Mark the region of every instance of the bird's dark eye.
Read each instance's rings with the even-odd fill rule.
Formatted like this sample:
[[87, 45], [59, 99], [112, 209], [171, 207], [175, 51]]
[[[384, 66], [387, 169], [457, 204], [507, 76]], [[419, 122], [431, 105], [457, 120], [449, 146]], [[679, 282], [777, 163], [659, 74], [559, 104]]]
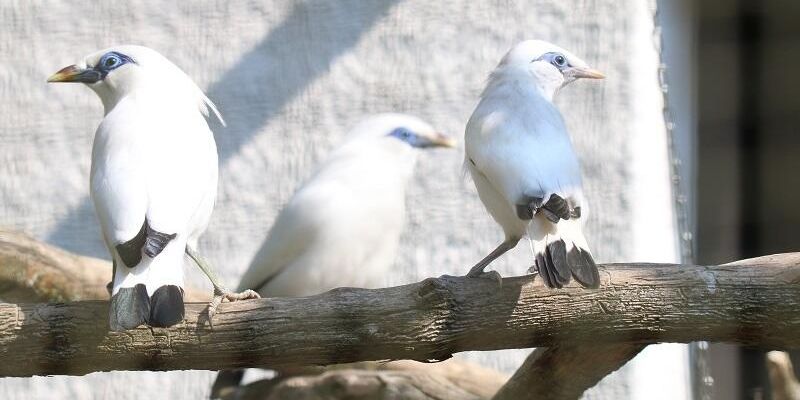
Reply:
[[106, 68], [110, 68], [116, 66], [120, 61], [118, 57], [112, 55], [112, 56], [107, 57], [105, 61], [104, 60], [104, 65]]
[[566, 65], [566, 58], [562, 55], [558, 54], [560, 55], [555, 55], [553, 58], [553, 63], [557, 66], [562, 67]]
[[408, 129], [403, 127], [399, 127], [390, 132], [389, 136], [392, 136], [403, 141], [410, 143], [410, 144], [415, 141], [416, 137], [414, 133]]

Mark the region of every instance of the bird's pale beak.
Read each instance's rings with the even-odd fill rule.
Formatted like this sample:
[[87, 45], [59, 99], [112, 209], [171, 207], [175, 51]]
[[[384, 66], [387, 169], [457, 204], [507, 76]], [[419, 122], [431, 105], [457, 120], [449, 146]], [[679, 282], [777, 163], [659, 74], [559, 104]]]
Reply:
[[600, 79], [604, 79], [605, 75], [599, 71], [595, 69], [588, 67], [573, 67], [572, 70], [572, 76], [576, 78]]
[[60, 70], [56, 73], [49, 77], [47, 81], [52, 83], [63, 82], [96, 83], [102, 79], [102, 75], [97, 71], [93, 69], [85, 69], [81, 68], [76, 65], [71, 65]]
[[429, 139], [431, 147], [439, 147], [454, 148], [458, 145], [455, 139], [442, 133], [437, 132], [432, 135], [433, 136]]

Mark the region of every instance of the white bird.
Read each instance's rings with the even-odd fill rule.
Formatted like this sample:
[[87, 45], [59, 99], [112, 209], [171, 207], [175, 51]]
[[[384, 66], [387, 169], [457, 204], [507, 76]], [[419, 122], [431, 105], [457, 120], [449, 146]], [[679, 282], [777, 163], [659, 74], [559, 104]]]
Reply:
[[526, 234], [532, 239], [535, 262], [533, 270], [538, 272], [547, 287], [562, 288], [573, 276], [582, 286], [594, 288], [600, 284], [598, 271], [581, 229], [581, 218], [586, 216], [579, 164], [562, 117], [552, 101], [559, 89], [578, 78], [602, 79], [603, 75], [566, 50], [544, 41], [528, 40], [518, 44], [509, 51], [491, 74], [480, 101], [467, 124], [465, 135], [465, 164], [476, 186], [479, 196], [489, 213], [504, 230], [506, 240], [472, 268], [467, 276], [475, 277], [483, 275], [485, 266], [515, 246]]
[[206, 121], [210, 110], [222, 121], [215, 106], [185, 73], [156, 51], [140, 46], [127, 45], [106, 49], [87, 56], [84, 62], [66, 67], [49, 78], [48, 82], [81, 82], [91, 88], [102, 100], [105, 115], [95, 134], [90, 175], [91, 195], [100, 224], [104, 240], [113, 260], [114, 269], [111, 287], [110, 326], [112, 330], [131, 329], [143, 323], [166, 328], [179, 322], [184, 318], [184, 282], [183, 269], [185, 254], [190, 256], [211, 279], [215, 290], [215, 298], [208, 309], [210, 318], [220, 301], [259, 297], [253, 292], [234, 294], [220, 285], [209, 266], [196, 252], [198, 240], [207, 227], [216, 198], [218, 173], [216, 144]]
[[[353, 129], [343, 144], [331, 152], [327, 158], [294, 194], [279, 214], [264, 242], [241, 279], [239, 290], [254, 289], [264, 296], [279, 297], [297, 297], [317, 294], [342, 286], [372, 288], [381, 286], [395, 259], [401, 233], [405, 223], [405, 191], [416, 162], [417, 149], [455, 146], [453, 139], [437, 132], [430, 125], [415, 117], [398, 114], [381, 114], [366, 119]], [[212, 398], [238, 384], [244, 370], [221, 371], [212, 390]]]

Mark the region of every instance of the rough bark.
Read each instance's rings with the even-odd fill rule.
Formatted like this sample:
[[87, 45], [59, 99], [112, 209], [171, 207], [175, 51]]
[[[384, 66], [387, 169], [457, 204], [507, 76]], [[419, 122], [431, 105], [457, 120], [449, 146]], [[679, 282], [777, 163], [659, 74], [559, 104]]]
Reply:
[[550, 400], [577, 399], [586, 390], [597, 384], [602, 378], [621, 367], [642, 350], [645, 346], [622, 343], [608, 344], [558, 345], [547, 348], [537, 348], [493, 398], [493, 400], [512, 400], [528, 398], [539, 400]]
[[507, 379], [505, 375], [469, 362], [454, 360], [448, 360], [443, 362], [434, 364], [405, 361], [399, 361], [384, 363], [358, 363], [332, 366], [327, 368], [307, 369], [303, 372], [273, 379], [261, 380], [242, 387], [224, 397], [224, 400], [300, 399], [309, 400], [336, 399], [405, 400], [479, 400], [490, 399]]
[[184, 323], [165, 329], [143, 327], [122, 333], [107, 332], [107, 302], [87, 301], [62, 304], [0, 304], [0, 353], [5, 361], [0, 367], [1, 376], [26, 376], [44, 374], [84, 374], [95, 371], [127, 370], [218, 369], [255, 366], [277, 368], [370, 360], [407, 359], [423, 361], [443, 360], [460, 351], [610, 343], [646, 344], [659, 342], [722, 341], [769, 348], [800, 348], [800, 306], [800, 253], [764, 257], [716, 267], [651, 264], [602, 265], [600, 290], [587, 290], [572, 286], [559, 290], [548, 290], [533, 276], [505, 278], [499, 286], [497, 281], [446, 276], [403, 286], [372, 290], [343, 288], [312, 297], [292, 299], [275, 298], [224, 304], [215, 318], [213, 331], [205, 320], [205, 304], [188, 304]]

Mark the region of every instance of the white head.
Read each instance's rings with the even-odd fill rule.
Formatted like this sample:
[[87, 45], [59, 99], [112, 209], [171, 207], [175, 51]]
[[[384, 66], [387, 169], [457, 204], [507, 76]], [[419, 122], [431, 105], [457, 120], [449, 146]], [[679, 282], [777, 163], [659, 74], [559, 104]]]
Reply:
[[393, 152], [411, 153], [415, 149], [426, 149], [440, 147], [455, 147], [454, 139], [435, 130], [431, 125], [416, 117], [408, 115], [395, 113], [385, 113], [371, 116], [357, 124], [352, 130], [344, 146], [362, 143], [378, 143]]
[[125, 96], [138, 91], [154, 91], [155, 95], [170, 102], [181, 104], [185, 101], [194, 102], [206, 116], [209, 108], [220, 118], [216, 108], [197, 85], [179, 68], [159, 53], [149, 48], [135, 45], [122, 45], [105, 49], [86, 56], [83, 61], [62, 69], [48, 79], [48, 82], [71, 82], [84, 83], [99, 95], [107, 113]]
[[398, 166], [402, 166], [410, 172], [414, 165], [418, 151], [444, 147], [456, 147], [454, 139], [437, 131], [429, 124], [414, 116], [394, 113], [385, 113], [371, 116], [357, 124], [350, 132], [341, 146], [334, 151], [332, 158], [356, 156], [376, 157], [384, 161], [391, 162]]
[[492, 79], [501, 79], [509, 77], [522, 77], [530, 80], [546, 98], [551, 99], [558, 89], [579, 78], [601, 79], [605, 76], [598, 71], [589, 67], [587, 63], [568, 51], [548, 42], [537, 40], [526, 40], [515, 45], [504, 57], [492, 75]]

